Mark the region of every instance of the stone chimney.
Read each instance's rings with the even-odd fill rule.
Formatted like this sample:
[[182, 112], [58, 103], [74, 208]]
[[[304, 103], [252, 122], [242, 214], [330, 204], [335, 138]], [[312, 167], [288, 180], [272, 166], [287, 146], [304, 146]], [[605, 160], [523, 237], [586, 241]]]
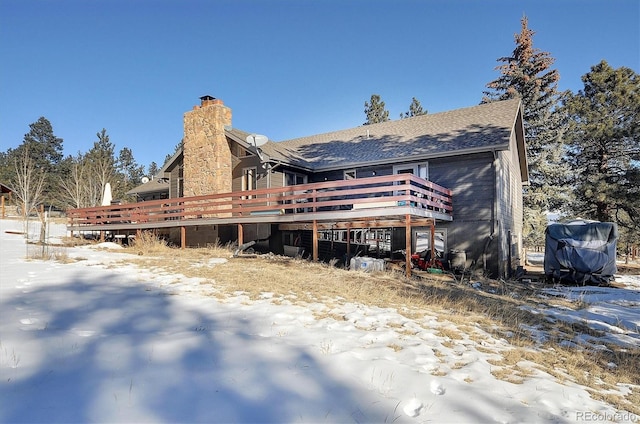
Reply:
[[200, 98], [202, 104], [194, 106], [193, 110], [184, 113], [184, 135], [183, 144], [184, 166], [183, 170], [184, 184], [184, 196], [198, 196], [232, 191], [232, 171], [231, 152], [225, 134], [225, 126], [231, 126], [231, 109], [225, 106], [222, 100], [207, 95]]

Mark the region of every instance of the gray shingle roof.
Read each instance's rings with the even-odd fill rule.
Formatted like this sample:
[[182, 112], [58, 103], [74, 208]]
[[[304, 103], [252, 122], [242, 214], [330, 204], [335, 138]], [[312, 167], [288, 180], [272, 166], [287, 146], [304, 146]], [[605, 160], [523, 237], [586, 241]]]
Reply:
[[468, 153], [474, 151], [507, 149], [520, 106], [520, 99], [513, 99], [455, 110], [369, 125], [365, 125], [354, 128], [278, 142], [269, 142], [260, 148], [272, 159], [315, 171], [400, 160], [407, 158], [417, 159]]
[[169, 183], [161, 178], [159, 179], [153, 179], [147, 182], [137, 186], [130, 190], [125, 193], [128, 195], [135, 195], [144, 193], [161, 192], [169, 192]]

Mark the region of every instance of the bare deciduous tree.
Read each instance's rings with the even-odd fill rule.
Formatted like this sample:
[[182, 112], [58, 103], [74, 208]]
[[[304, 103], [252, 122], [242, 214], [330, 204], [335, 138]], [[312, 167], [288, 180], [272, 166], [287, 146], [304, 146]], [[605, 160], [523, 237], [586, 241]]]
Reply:
[[65, 179], [61, 179], [60, 184], [62, 190], [61, 197], [70, 204], [73, 204], [75, 208], [79, 208], [91, 206], [87, 200], [86, 175], [85, 167], [82, 161], [82, 155], [79, 154], [77, 158], [73, 158], [69, 169], [69, 173]]
[[28, 237], [28, 223], [29, 217], [32, 213], [37, 211], [37, 206], [42, 203], [44, 191], [45, 179], [45, 174], [37, 169], [33, 160], [30, 156], [28, 145], [25, 145], [22, 150], [22, 154], [16, 158], [14, 163], [15, 173], [12, 183], [18, 203], [21, 208], [24, 224], [25, 235]]

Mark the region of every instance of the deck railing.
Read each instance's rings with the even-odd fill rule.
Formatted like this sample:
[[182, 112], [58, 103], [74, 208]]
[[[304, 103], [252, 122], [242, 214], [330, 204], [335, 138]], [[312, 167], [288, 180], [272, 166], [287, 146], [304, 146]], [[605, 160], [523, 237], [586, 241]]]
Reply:
[[252, 217], [272, 215], [298, 214], [303, 221], [305, 214], [326, 212], [356, 210], [356, 209], [410, 207], [430, 211], [435, 215], [451, 217], [453, 213], [451, 191], [434, 183], [410, 174], [401, 174], [390, 176], [386, 176], [305, 184], [286, 187], [223, 193], [211, 195], [166, 199], [69, 210], [67, 213], [70, 227], [97, 226], [115, 226], [119, 224], [157, 223], [160, 228], [165, 221], [222, 218], [237, 218], [241, 220]]

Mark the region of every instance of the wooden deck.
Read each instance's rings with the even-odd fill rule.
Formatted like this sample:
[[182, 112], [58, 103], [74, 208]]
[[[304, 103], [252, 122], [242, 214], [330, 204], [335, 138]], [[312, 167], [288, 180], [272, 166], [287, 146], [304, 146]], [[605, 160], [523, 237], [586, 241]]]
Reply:
[[428, 181], [409, 174], [325, 182], [258, 190], [234, 192], [203, 196], [166, 199], [124, 204], [67, 210], [69, 231], [107, 231], [152, 229], [202, 225], [216, 225], [254, 223], [286, 224], [320, 222], [340, 222], [373, 219], [391, 219], [408, 215], [417, 218], [432, 218], [438, 220], [450, 221], [454, 218], [450, 190]]
[[68, 210], [68, 231], [75, 232], [99, 231], [124, 232], [172, 228], [181, 228], [181, 247], [186, 245], [186, 226], [238, 225], [238, 246], [243, 243], [243, 224], [278, 224], [281, 230], [309, 230], [313, 232], [313, 259], [318, 260], [318, 232], [327, 229], [383, 228], [402, 227], [406, 229], [407, 275], [410, 275], [411, 226], [427, 226], [431, 228], [431, 246], [434, 246], [434, 230], [436, 220], [453, 221], [451, 190], [409, 174], [315, 183], [267, 189], [224, 193], [204, 196], [177, 198]]

